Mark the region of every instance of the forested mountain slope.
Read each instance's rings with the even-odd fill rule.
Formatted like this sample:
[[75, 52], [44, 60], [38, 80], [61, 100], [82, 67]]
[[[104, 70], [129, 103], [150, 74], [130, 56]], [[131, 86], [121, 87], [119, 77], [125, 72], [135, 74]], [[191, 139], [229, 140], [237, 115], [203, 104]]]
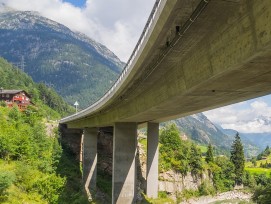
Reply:
[[102, 45], [82, 34], [74, 32], [65, 26], [41, 16], [37, 12], [23, 11], [15, 11], [7, 9], [2, 9], [0, 16], [0, 55], [10, 62], [19, 63], [35, 82], [44, 82], [54, 87], [59, 94], [72, 105], [77, 99], [81, 108], [85, 107], [99, 98], [112, 84], [116, 80], [124, 65], [112, 52]]
[[7, 89], [22, 89], [28, 92], [32, 96], [32, 100], [37, 107], [39, 107], [41, 112], [45, 115], [53, 117], [57, 117], [69, 114], [75, 112], [74, 108], [69, 105], [51, 88], [49, 88], [45, 85], [41, 83], [37, 84], [38, 83], [33, 82], [32, 78], [18, 68], [13, 66], [6, 61], [2, 58], [0, 58], [0, 74], [1, 78], [0, 83], [0, 87]]

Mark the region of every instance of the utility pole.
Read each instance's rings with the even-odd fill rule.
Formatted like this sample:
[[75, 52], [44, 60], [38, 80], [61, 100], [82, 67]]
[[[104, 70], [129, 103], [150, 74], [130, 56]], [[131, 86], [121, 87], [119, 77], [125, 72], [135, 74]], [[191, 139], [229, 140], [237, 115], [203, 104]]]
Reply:
[[24, 56], [21, 56], [21, 60], [20, 67], [23, 72], [24, 72], [25, 65]]
[[19, 68], [24, 72], [25, 68], [25, 61], [24, 56], [21, 56], [21, 58], [20, 62], [11, 62], [13, 65]]
[[78, 110], [77, 106], [78, 108], [79, 104], [77, 101], [74, 103], [74, 105], [76, 109], [76, 114]]

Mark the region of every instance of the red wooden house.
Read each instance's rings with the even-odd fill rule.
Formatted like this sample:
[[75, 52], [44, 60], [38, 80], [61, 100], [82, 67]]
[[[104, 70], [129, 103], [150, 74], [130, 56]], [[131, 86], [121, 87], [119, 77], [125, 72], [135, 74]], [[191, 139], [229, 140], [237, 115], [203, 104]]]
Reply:
[[2, 88], [0, 88], [0, 101], [5, 101], [8, 107], [13, 107], [16, 103], [20, 110], [25, 110], [31, 103], [31, 97], [26, 91], [22, 90], [5, 90]]

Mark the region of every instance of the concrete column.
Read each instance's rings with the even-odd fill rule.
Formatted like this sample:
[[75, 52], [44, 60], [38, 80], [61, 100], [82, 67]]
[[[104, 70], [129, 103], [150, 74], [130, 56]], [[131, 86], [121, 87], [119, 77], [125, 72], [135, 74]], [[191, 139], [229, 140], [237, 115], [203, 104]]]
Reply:
[[83, 180], [85, 187], [86, 193], [87, 191], [88, 196], [91, 196], [91, 192], [95, 191], [96, 189], [96, 176], [97, 172], [96, 168], [97, 164], [97, 141], [98, 129], [96, 128], [84, 128], [83, 143]]
[[159, 123], [148, 123], [147, 126], [147, 184], [146, 195], [151, 198], [157, 198], [158, 196], [158, 159], [159, 153], [158, 148], [159, 128]]
[[115, 123], [114, 127], [113, 144], [113, 164], [112, 187], [112, 203], [123, 204], [129, 204], [135, 202], [136, 187], [136, 164], [135, 162], [137, 146], [137, 123]]

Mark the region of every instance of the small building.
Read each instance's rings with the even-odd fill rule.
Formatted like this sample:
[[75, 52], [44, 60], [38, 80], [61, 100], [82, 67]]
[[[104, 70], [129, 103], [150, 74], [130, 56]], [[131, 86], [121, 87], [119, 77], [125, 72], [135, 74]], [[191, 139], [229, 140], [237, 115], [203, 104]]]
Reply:
[[16, 103], [20, 110], [25, 110], [31, 103], [31, 97], [26, 91], [22, 90], [6, 90], [2, 88], [0, 88], [0, 101], [5, 101], [6, 105], [9, 107], [13, 107]]

